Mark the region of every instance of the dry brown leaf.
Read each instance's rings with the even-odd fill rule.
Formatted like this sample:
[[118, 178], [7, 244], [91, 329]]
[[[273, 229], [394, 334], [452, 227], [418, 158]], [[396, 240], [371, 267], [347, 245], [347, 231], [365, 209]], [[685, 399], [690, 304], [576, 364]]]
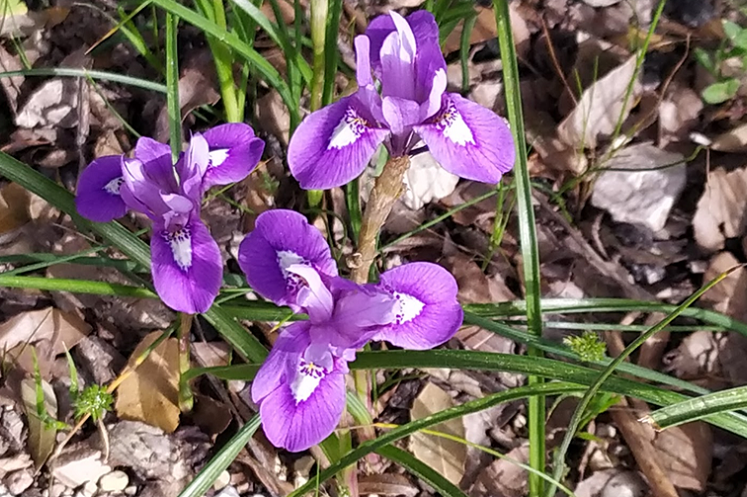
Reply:
[[75, 314], [72, 314], [52, 307], [38, 310], [25, 312], [17, 315], [5, 322], [0, 324], [0, 351], [12, 349], [18, 345], [45, 341], [50, 345], [51, 355], [53, 357], [63, 353], [67, 349], [71, 349], [91, 332], [92, 327]]
[[744, 232], [746, 205], [744, 199], [747, 195], [747, 169], [739, 169], [727, 173], [722, 167], [711, 171], [708, 175], [705, 191], [698, 202], [696, 211], [692, 221], [695, 239], [701, 247], [710, 251], [716, 251], [723, 248], [726, 239], [740, 236]]
[[47, 81], [35, 90], [20, 109], [15, 120], [16, 125], [23, 128], [48, 127], [54, 127], [71, 128], [77, 125], [78, 121], [76, 109], [78, 102], [78, 84], [74, 78], [57, 78]]
[[694, 422], [671, 428], [657, 434], [654, 441], [654, 445], [659, 455], [659, 462], [668, 475], [675, 487], [701, 492], [705, 490], [707, 480], [711, 472], [713, 445], [713, 437], [710, 427], [704, 422]]
[[[628, 60], [602, 77], [584, 91], [576, 107], [561, 123], [558, 127], [558, 135], [563, 142], [575, 149], [583, 147], [592, 149], [596, 147], [598, 140], [613, 133], [621, 115], [624, 120], [629, 113], [637, 97], [641, 93], [640, 74], [636, 75], [636, 56], [631, 56]], [[628, 86], [634, 78], [633, 91], [625, 106], [623, 106]]]
[[435, 200], [439, 200], [451, 194], [459, 181], [459, 177], [447, 171], [434, 159], [430, 152], [424, 152], [411, 158], [410, 166], [405, 174], [404, 180], [406, 190], [401, 200], [409, 209], [418, 210], [427, 204]]
[[747, 123], [738, 126], [720, 135], [714, 139], [711, 145], [711, 149], [723, 152], [730, 152], [739, 153], [747, 150]]
[[527, 442], [513, 449], [505, 455], [510, 459], [502, 459], [496, 460], [482, 471], [470, 495], [484, 497], [493, 497], [499, 495], [505, 497], [524, 497], [527, 492], [527, 472], [515, 464], [516, 461], [527, 464], [529, 456], [529, 447]]
[[[20, 383], [21, 395], [28, 422], [29, 433], [28, 438], [29, 451], [37, 469], [43, 465], [53, 450], [56, 442], [56, 429], [47, 427], [37, 414], [36, 384], [34, 379], [26, 378]], [[48, 414], [54, 418], [57, 418], [57, 400], [50, 384], [41, 379], [41, 386], [44, 393], [44, 406]]]
[[[418, 432], [412, 436], [410, 446], [412, 451], [415, 456], [453, 483], [458, 485], [464, 474], [467, 451], [467, 446], [462, 443], [432, 435], [428, 435]], [[427, 383], [425, 387], [415, 399], [411, 411], [412, 420], [420, 419], [455, 406], [452, 398], [442, 389], [431, 383]], [[465, 429], [461, 418], [457, 418], [435, 426], [431, 429], [464, 439], [465, 435]]]
[[30, 196], [27, 190], [15, 183], [9, 183], [0, 190], [0, 235], [13, 231], [23, 226], [30, 221], [29, 206], [30, 200]]
[[[497, 38], [497, 30], [494, 10], [486, 8], [478, 8], [478, 15], [470, 36], [470, 45], [481, 43]], [[529, 39], [531, 34], [526, 22], [518, 12], [517, 7], [513, 3], [509, 5], [509, 10], [513, 39], [517, 49], [519, 56], [523, 56], [529, 48]], [[461, 39], [463, 25], [461, 22], [449, 35], [443, 45], [443, 51], [447, 54], [454, 52], [460, 49]]]
[[257, 101], [257, 107], [259, 119], [262, 124], [263, 129], [271, 133], [279, 139], [283, 145], [287, 145], [289, 140], [290, 128], [290, 115], [277, 90], [272, 90]]
[[[115, 409], [121, 419], [140, 421], [161, 428], [164, 432], [172, 433], [178, 425], [180, 410], [178, 406], [178, 341], [170, 337], [157, 346], [146, 359], [118, 388]], [[157, 331], [147, 335], [134, 350], [128, 363], [132, 367], [135, 361], [163, 332]]]
[[359, 493], [363, 495], [372, 494], [383, 496], [402, 497], [414, 497], [421, 493], [419, 489], [413, 485], [411, 481], [404, 475], [392, 473], [382, 473], [384, 474], [361, 475], [358, 480], [358, 487]]

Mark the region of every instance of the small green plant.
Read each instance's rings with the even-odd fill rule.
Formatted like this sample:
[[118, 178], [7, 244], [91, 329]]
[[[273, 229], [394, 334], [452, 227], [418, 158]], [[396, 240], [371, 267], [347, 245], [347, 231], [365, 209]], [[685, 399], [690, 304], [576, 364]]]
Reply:
[[580, 335], [567, 337], [562, 341], [566, 345], [579, 356], [582, 361], [589, 362], [596, 362], [603, 359], [606, 348], [605, 343], [599, 339], [599, 336], [594, 332], [589, 330]]
[[735, 97], [741, 86], [742, 78], [747, 72], [747, 29], [734, 22], [723, 20], [723, 27], [726, 37], [715, 51], [711, 52], [699, 47], [694, 49], [694, 55], [697, 61], [715, 78], [716, 82], [706, 87], [701, 94], [704, 101], [709, 104], [719, 104], [727, 101]]
[[91, 419], [96, 423], [100, 421], [106, 413], [111, 410], [114, 398], [111, 393], [109, 393], [105, 387], [96, 384], [88, 386], [81, 390], [79, 386], [78, 379], [77, 370], [70, 354], [67, 350], [66, 352], [71, 382], [69, 391], [74, 409], [74, 416], [77, 421], [86, 415], [90, 415]]

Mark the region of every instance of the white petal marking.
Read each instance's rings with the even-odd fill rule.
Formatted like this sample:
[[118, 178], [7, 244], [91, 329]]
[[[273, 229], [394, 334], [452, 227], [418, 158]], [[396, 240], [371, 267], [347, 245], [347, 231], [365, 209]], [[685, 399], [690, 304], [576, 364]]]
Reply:
[[297, 276], [294, 274], [289, 272], [288, 269], [290, 266], [298, 264], [308, 264], [306, 260], [302, 257], [294, 252], [285, 250], [283, 251], [277, 251], [277, 260], [282, 272], [284, 277], [288, 278], [292, 276]]
[[449, 101], [445, 110], [438, 116], [437, 125], [441, 129], [444, 136], [454, 143], [460, 146], [464, 146], [468, 143], [474, 145], [475, 141], [472, 131], [467, 125], [462, 116], [451, 101]]
[[397, 303], [396, 310], [396, 324], [402, 324], [408, 322], [416, 318], [422, 311], [425, 306], [425, 304], [414, 296], [405, 293], [393, 292]]
[[228, 155], [229, 149], [217, 149], [209, 151], [209, 157], [208, 168], [220, 166], [227, 159]]
[[173, 232], [165, 232], [164, 237], [171, 248], [174, 260], [179, 268], [185, 271], [191, 267], [192, 263], [192, 256], [191, 235], [189, 231], [186, 227], [185, 227]]
[[109, 181], [103, 188], [107, 192], [113, 195], [120, 195], [120, 190], [121, 186], [124, 182], [124, 177], [118, 177]]
[[326, 375], [324, 368], [312, 362], [308, 362], [301, 358], [297, 373], [290, 387], [296, 403], [306, 401], [318, 387], [321, 381]]
[[348, 108], [333, 132], [327, 150], [333, 149], [340, 149], [355, 143], [365, 131], [369, 124], [352, 108]]

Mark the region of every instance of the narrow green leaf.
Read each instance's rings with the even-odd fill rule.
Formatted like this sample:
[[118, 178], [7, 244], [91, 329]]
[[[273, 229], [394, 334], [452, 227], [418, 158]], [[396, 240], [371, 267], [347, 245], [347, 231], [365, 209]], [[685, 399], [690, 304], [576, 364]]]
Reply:
[[665, 429], [701, 419], [714, 414], [741, 410], [747, 408], [747, 387], [738, 387], [730, 389], [712, 393], [667, 406], [653, 412], [642, 420], [652, 424], [658, 429]]
[[409, 453], [392, 445], [388, 445], [375, 450], [378, 454], [397, 463], [419, 478], [427, 483], [436, 490], [437, 493], [444, 497], [466, 497], [466, 495], [456, 486], [439, 473]]
[[101, 71], [70, 68], [34, 68], [34, 69], [0, 72], [0, 78], [5, 78], [18, 76], [33, 77], [47, 76], [60, 77], [76, 77], [115, 82], [161, 93], [166, 93], [166, 86], [152, 81], [142, 79], [120, 74]]
[[232, 438], [208, 463], [179, 495], [179, 497], [202, 497], [210, 488], [221, 473], [231, 464], [248, 442], [260, 426], [260, 419], [259, 415], [255, 415], [252, 419], [247, 422]]

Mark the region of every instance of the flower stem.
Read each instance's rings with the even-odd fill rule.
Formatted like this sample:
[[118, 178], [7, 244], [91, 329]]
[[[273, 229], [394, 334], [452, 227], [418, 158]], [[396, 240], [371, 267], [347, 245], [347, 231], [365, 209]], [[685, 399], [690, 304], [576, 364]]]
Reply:
[[391, 211], [395, 202], [403, 192], [403, 179], [410, 162], [408, 155], [400, 157], [392, 157], [385, 165], [381, 174], [376, 180], [364, 212], [358, 242], [358, 252], [359, 258], [356, 262], [356, 266], [352, 268], [352, 279], [357, 283], [362, 284], [368, 282], [370, 269], [376, 257], [378, 236], [380, 231]]
[[188, 380], [186, 378], [185, 374], [190, 368], [190, 332], [193, 319], [193, 314], [179, 313], [180, 319], [180, 324], [177, 330], [179, 365], [179, 386], [178, 399], [181, 412], [189, 412], [193, 409], [194, 400]]

